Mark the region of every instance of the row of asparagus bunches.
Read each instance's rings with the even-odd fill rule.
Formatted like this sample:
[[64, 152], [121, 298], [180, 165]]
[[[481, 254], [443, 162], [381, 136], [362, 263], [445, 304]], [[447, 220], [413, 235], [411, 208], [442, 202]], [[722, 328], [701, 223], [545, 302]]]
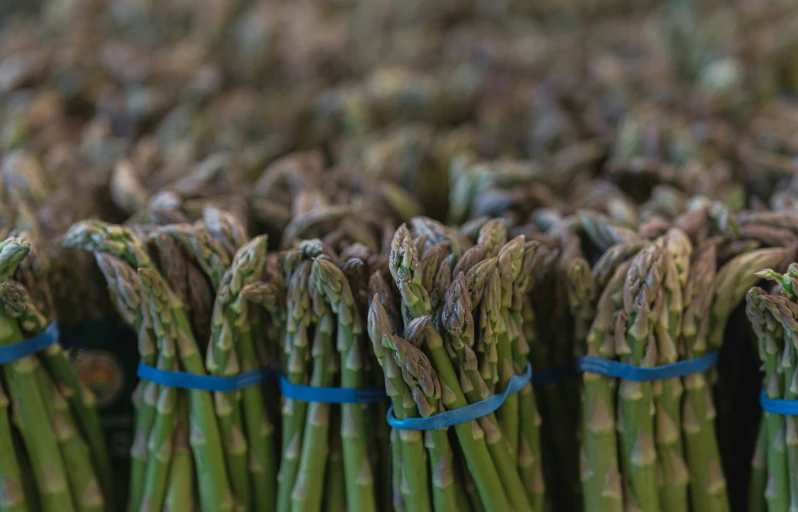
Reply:
[[[538, 369], [587, 354], [647, 368], [700, 357], [721, 346], [728, 317], [747, 291], [764, 277], [780, 283], [778, 295], [751, 290], [747, 306], [762, 348], [770, 397], [790, 397], [794, 344], [785, 340], [792, 322], [794, 267], [783, 276], [763, 268], [781, 268], [790, 251], [782, 247], [758, 248], [709, 236], [690, 219], [707, 213], [695, 210], [662, 229], [637, 232], [614, 224], [600, 214], [583, 212], [561, 220], [545, 234], [530, 226], [508, 228], [502, 220], [480, 220], [455, 228], [418, 216], [387, 235], [383, 249], [360, 243], [327, 244], [317, 239], [288, 242], [285, 251], [269, 252], [265, 235], [250, 239], [236, 217], [209, 206], [197, 222], [176, 222], [168, 215], [153, 215], [151, 224], [118, 226], [96, 221], [79, 222], [64, 236], [64, 246], [93, 251], [120, 316], [137, 331], [141, 361], [164, 370], [225, 377], [279, 363], [288, 382], [323, 387], [386, 387], [389, 403], [335, 405], [280, 398], [277, 381], [232, 392], [177, 389], [142, 380], [134, 397], [136, 407], [129, 510], [407, 510], [453, 510], [724, 511], [730, 509], [715, 422], [714, 372], [647, 383], [631, 382], [588, 372], [548, 386], [527, 384], [494, 413], [445, 429], [422, 431], [391, 429], [385, 419], [389, 404], [398, 420], [458, 409], [504, 391], [513, 377], [524, 373], [529, 362]], [[57, 343], [41, 353], [4, 366], [0, 402], [0, 440], [14, 457], [0, 459], [3, 492], [0, 510], [63, 510], [69, 495], [75, 511], [108, 509], [111, 474], [90, 392], [81, 386]], [[2, 317], [9, 324], [3, 346], [43, 332], [53, 317], [47, 294], [47, 261], [29, 235], [16, 233], [0, 249]], [[792, 470], [790, 420], [766, 416], [751, 483], [751, 510], [780, 510], [798, 496], [779, 463]], [[566, 316], [554, 310], [565, 303]]]

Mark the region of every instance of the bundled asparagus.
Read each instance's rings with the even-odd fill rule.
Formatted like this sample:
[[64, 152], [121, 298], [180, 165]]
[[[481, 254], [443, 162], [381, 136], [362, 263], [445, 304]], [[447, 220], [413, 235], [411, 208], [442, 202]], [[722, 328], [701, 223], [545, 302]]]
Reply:
[[[369, 333], [398, 419], [425, 417], [477, 403], [506, 388], [513, 375], [524, 374], [529, 350], [522, 326], [522, 301], [534, 270], [538, 245], [518, 237], [508, 242], [503, 223], [488, 223], [480, 230], [479, 243], [467, 251], [456, 232], [425, 217], [412, 220], [413, 233], [404, 225], [397, 230], [391, 245], [390, 271], [398, 290], [385, 286], [385, 276], [377, 273], [372, 276], [373, 297], [369, 317]], [[405, 430], [392, 434], [394, 447], [395, 505], [408, 510], [532, 510], [532, 505], [543, 508], [543, 492], [537, 418], [531, 389], [527, 383], [522, 392], [507, 400], [496, 413], [453, 426], [453, 438], [444, 430], [417, 431]]]
[[[795, 374], [796, 330], [798, 326], [798, 299], [795, 286], [795, 278], [798, 274], [798, 266], [792, 263], [784, 275], [771, 270], [762, 271], [759, 276], [775, 281], [777, 286], [773, 294], [769, 294], [763, 289], [756, 287], [749, 290], [746, 297], [748, 317], [759, 342], [759, 350], [765, 372], [764, 381], [764, 393], [768, 399], [795, 400], [798, 396], [795, 389]], [[760, 443], [754, 459], [753, 475], [750, 487], [749, 510], [788, 510], [798, 504], [798, 492], [795, 472], [798, 465], [798, 444], [795, 440], [796, 420], [794, 416], [787, 416], [766, 411], [760, 429]]]
[[[267, 261], [265, 236], [246, 242], [243, 230], [229, 216], [218, 217], [218, 212], [206, 215], [207, 221], [197, 225], [168, 225], [152, 233], [160, 268], [148, 254], [144, 243], [128, 229], [92, 221], [74, 225], [64, 241], [69, 246], [93, 250], [120, 313], [138, 332], [142, 361], [163, 371], [182, 371], [193, 374], [229, 377], [268, 365], [263, 326], [254, 327], [262, 317], [241, 290], [265, 277]], [[130, 510], [193, 509], [196, 502], [204, 510], [269, 509], [276, 501], [276, 459], [271, 412], [267, 411], [263, 388], [256, 386], [230, 392], [214, 392], [198, 389], [178, 389], [143, 380], [137, 395], [136, 436], [132, 449], [133, 465], [129, 506]], [[195, 276], [185, 271], [187, 257], [202, 268], [216, 295], [211, 318], [188, 317], [188, 307], [196, 308], [203, 298], [191, 295], [205, 288], [178, 279]], [[209, 339], [202, 340], [195, 336], [203, 322], [210, 332]], [[202, 362], [200, 350], [207, 350], [206, 363]]]
[[[284, 397], [282, 411], [283, 457], [280, 465], [277, 510], [380, 510], [388, 507], [389, 494], [382, 482], [388, 482], [388, 441], [384, 421], [385, 408], [376, 404], [358, 403], [333, 404], [303, 401]], [[306, 240], [281, 255], [281, 264], [287, 289], [287, 309], [282, 360], [285, 376], [289, 383], [317, 387], [365, 388], [373, 386], [371, 359], [364, 343], [362, 322], [363, 306], [353, 292], [363, 282], [354, 280], [358, 272], [353, 269], [366, 264], [358, 257], [346, 258], [339, 267], [339, 257], [319, 240]]]
[[[2, 510], [54, 510], [97, 511], [108, 510], [112, 505], [110, 463], [92, 393], [80, 382], [57, 340], [40, 352], [4, 364], [0, 381], [0, 477], [2, 484], [0, 503]], [[1, 343], [3, 347], [11, 347], [33, 336], [43, 335], [53, 320], [52, 298], [46, 281], [48, 261], [26, 235], [21, 238], [9, 238], [0, 243], [0, 298], [5, 336]]]

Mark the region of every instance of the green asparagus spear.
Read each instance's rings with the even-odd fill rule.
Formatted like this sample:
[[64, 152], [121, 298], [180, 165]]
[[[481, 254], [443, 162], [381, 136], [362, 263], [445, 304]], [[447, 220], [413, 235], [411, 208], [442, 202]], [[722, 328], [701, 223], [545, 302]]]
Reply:
[[0, 512], [25, 512], [30, 509], [26, 502], [26, 498], [23, 486], [22, 474], [15, 451], [12, 435], [9, 411], [9, 399], [0, 383], [0, 452], [4, 454], [0, 459]]
[[194, 468], [188, 439], [189, 433], [189, 425], [188, 396], [186, 390], [178, 390], [176, 399], [177, 405], [175, 416], [175, 426], [173, 442], [173, 455], [169, 470], [165, 503], [163, 512], [190, 512], [195, 509], [194, 500]]
[[[660, 509], [654, 440], [654, 420], [651, 409], [651, 383], [622, 380], [619, 389], [619, 397], [622, 426], [621, 444], [625, 471], [629, 471], [630, 493], [637, 506], [644, 512], [653, 512]], [[626, 321], [626, 333], [616, 347], [616, 352], [624, 363], [644, 367], [656, 366], [656, 348], [651, 331], [655, 319], [651, 313], [661, 286], [664, 264], [664, 256], [662, 250], [653, 245], [644, 248], [634, 259], [627, 274], [624, 290], [624, 314]]]
[[[724, 510], [726, 506], [725, 479], [721, 469], [719, 452], [714, 429], [715, 411], [710, 388], [705, 374], [693, 374], [683, 378], [685, 393], [682, 411], [682, 423], [687, 461], [691, 476], [690, 496], [693, 509]], [[714, 244], [709, 243], [696, 250], [685, 289], [684, 298], [685, 307], [682, 328], [682, 341], [688, 359], [701, 357], [707, 353], [707, 331], [709, 323], [709, 311], [712, 306], [712, 297], [714, 293], [716, 252]]]

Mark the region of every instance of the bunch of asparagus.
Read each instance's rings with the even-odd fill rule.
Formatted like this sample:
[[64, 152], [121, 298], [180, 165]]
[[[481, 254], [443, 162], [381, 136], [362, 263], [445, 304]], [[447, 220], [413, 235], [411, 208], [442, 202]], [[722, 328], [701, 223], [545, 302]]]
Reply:
[[[113, 506], [111, 465], [93, 395], [80, 381], [65, 352], [57, 341], [40, 352], [5, 364], [0, 368], [0, 509], [6, 511], [42, 510], [47, 511], [98, 511], [111, 510]], [[47, 279], [50, 262], [31, 235], [19, 232], [0, 243], [0, 318], [4, 334], [0, 340], [0, 346], [9, 347], [44, 333], [55, 319], [51, 293]]]
[[[340, 254], [316, 238], [295, 243], [295, 247], [282, 252], [279, 258], [281, 277], [287, 291], [284, 302], [277, 304], [285, 319], [282, 328], [282, 370], [288, 383], [318, 387], [363, 388], [379, 387], [381, 382], [374, 370], [376, 365], [363, 332], [370, 251], [364, 246], [352, 246]], [[282, 407], [282, 456], [280, 464], [276, 511], [340, 511], [344, 510], [373, 511], [390, 509], [388, 426], [385, 422], [386, 404], [349, 403], [338, 405], [316, 402], [306, 402], [284, 397]]]
[[[751, 288], [746, 295], [746, 311], [759, 343], [759, 352], [764, 368], [764, 392], [768, 399], [798, 400], [795, 383], [796, 330], [798, 326], [798, 297], [795, 286], [798, 275], [798, 265], [792, 263], [784, 274], [771, 270], [764, 270], [758, 275], [774, 283], [774, 288], [770, 293], [758, 287]], [[757, 448], [752, 461], [752, 473], [749, 491], [748, 511], [761, 511], [790, 510], [798, 500], [795, 473], [798, 456], [795, 438], [796, 428], [795, 417], [765, 412], [759, 430]]]
[[[385, 271], [373, 273], [370, 284], [371, 302], [368, 325], [373, 348], [385, 376], [385, 384], [397, 419], [428, 417], [446, 410], [455, 410], [504, 391], [513, 376], [525, 373], [530, 349], [524, 335], [522, 305], [536, 267], [541, 263], [540, 245], [521, 236], [509, 240], [507, 229], [498, 221], [487, 222], [480, 230], [476, 245], [471, 246], [466, 236], [423, 216], [397, 228], [391, 246], [389, 272], [395, 287], [390, 286]], [[407, 510], [544, 510], [545, 494], [541, 466], [539, 430], [540, 423], [530, 382], [518, 394], [512, 394], [496, 412], [446, 429], [425, 431], [394, 430], [391, 435], [394, 509]]]
[[[242, 226], [231, 215], [210, 208], [200, 223], [138, 226], [133, 229], [90, 220], [74, 225], [65, 236], [65, 246], [92, 251], [105, 277], [117, 311], [137, 331], [141, 361], [165, 371], [181, 371], [193, 374], [226, 377], [267, 366], [272, 362], [266, 344], [270, 322], [268, 311], [249, 303], [266, 300], [249, 286], [268, 278], [267, 238], [260, 236], [249, 241]], [[254, 386], [231, 392], [179, 389], [142, 380], [134, 397], [136, 409], [129, 505], [129, 510], [256, 510], [270, 510], [276, 503], [277, 454], [273, 423], [277, 411], [267, 409], [267, 386]], [[269, 288], [279, 296], [280, 286]], [[271, 393], [275, 393], [276, 383], [271, 383]]]

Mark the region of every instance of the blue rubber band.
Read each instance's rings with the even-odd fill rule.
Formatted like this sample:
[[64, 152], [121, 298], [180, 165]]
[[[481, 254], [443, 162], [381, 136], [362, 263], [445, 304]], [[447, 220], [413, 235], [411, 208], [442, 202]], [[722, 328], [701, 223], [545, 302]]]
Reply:
[[0, 347], [0, 364], [7, 364], [42, 351], [49, 347], [59, 339], [59, 330], [57, 322], [54, 321], [48, 325], [45, 331], [38, 335], [6, 347]]
[[763, 388], [760, 395], [760, 403], [762, 408], [765, 412], [782, 415], [794, 416], [798, 415], [798, 400], [776, 399], [768, 398]]
[[509, 395], [519, 392], [532, 378], [532, 368], [528, 363], [526, 372], [522, 375], [514, 375], [503, 393], [499, 395], [493, 395], [484, 400], [456, 409], [432, 415], [425, 418], [408, 418], [400, 420], [395, 417], [392, 406], [388, 409], [387, 422], [394, 428], [404, 430], [431, 430], [445, 428], [464, 423], [487, 415], [496, 411], [502, 405]]
[[632, 381], [643, 382], [655, 381], [701, 373], [707, 371], [716, 365], [720, 351], [716, 350], [702, 357], [649, 368], [643, 368], [616, 361], [609, 360], [594, 356], [584, 356], [577, 361], [577, 367], [580, 372], [590, 372]]
[[220, 377], [173, 371], [162, 370], [144, 363], [139, 363], [137, 373], [138, 377], [165, 386], [177, 388], [223, 392], [230, 392], [252, 386], [256, 386], [274, 379], [280, 371], [275, 366], [254, 370], [230, 377]]
[[280, 387], [282, 395], [287, 398], [300, 401], [335, 404], [354, 404], [375, 403], [387, 400], [387, 396], [384, 388], [348, 388], [326, 387], [318, 387], [303, 385], [291, 384], [284, 376], [280, 376]]
[[716, 365], [720, 351], [716, 350], [699, 358], [681, 361], [656, 367], [644, 368], [595, 356], [584, 356], [578, 359], [574, 363], [544, 370], [537, 371], [533, 379], [533, 385], [541, 386], [564, 380], [580, 373], [587, 372], [638, 382], [648, 382], [690, 375], [707, 371]]

